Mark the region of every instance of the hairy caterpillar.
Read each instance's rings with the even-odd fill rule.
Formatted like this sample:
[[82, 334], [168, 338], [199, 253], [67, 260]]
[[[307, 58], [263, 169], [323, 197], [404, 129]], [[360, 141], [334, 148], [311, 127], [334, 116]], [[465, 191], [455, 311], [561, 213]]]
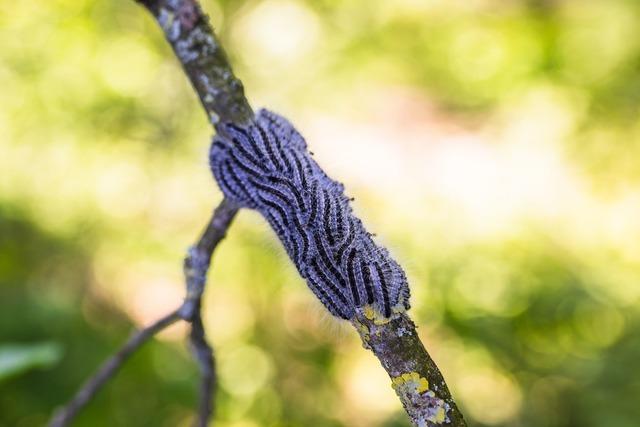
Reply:
[[350, 320], [359, 308], [373, 309], [374, 313], [389, 318], [392, 313], [409, 309], [409, 289], [404, 271], [390, 256], [387, 250], [376, 245], [360, 220], [354, 216], [342, 184], [329, 178], [308, 152], [305, 140], [286, 119], [262, 108], [257, 115], [254, 123], [243, 128], [230, 123], [220, 123], [210, 151], [210, 167], [225, 196], [242, 206], [257, 210], [264, 216], [275, 231], [298, 270], [313, 292], [333, 315]]

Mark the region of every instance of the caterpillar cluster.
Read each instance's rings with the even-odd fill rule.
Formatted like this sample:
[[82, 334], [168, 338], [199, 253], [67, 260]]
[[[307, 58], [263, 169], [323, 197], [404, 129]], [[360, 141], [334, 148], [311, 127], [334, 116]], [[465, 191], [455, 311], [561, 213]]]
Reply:
[[344, 194], [344, 185], [329, 178], [308, 152], [305, 140], [285, 118], [263, 109], [259, 111], [253, 124], [243, 127], [228, 123], [220, 123], [210, 151], [210, 167], [225, 196], [241, 206], [257, 210], [264, 216], [276, 233], [299, 272], [313, 292], [333, 315], [346, 319], [352, 319], [358, 308], [368, 307], [386, 318], [397, 312], [409, 308], [409, 289], [404, 271], [390, 256], [387, 250], [376, 245], [360, 220], [353, 215], [349, 200]]

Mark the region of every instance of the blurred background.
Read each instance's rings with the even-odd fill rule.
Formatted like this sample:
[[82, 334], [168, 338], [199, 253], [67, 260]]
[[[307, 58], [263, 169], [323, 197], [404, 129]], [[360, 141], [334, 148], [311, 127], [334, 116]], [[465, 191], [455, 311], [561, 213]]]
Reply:
[[[289, 117], [303, 133], [320, 163], [356, 197], [355, 210], [406, 269], [412, 286], [412, 316], [472, 426], [637, 426], [640, 414], [640, 3], [636, 0], [311, 0], [203, 1], [255, 108], [264, 105]], [[154, 20], [131, 0], [0, 0], [0, 426], [39, 426], [131, 332], [176, 307], [183, 296], [181, 260], [221, 198], [206, 166], [211, 130], [193, 92]], [[299, 426], [409, 426], [388, 378], [349, 325], [333, 320], [314, 299], [262, 218], [243, 210], [215, 255], [206, 296], [205, 323], [217, 352], [220, 381], [218, 423], [220, 427]], [[79, 418], [77, 426], [189, 426], [196, 403], [197, 370], [186, 345], [183, 325], [167, 330], [135, 356]]]

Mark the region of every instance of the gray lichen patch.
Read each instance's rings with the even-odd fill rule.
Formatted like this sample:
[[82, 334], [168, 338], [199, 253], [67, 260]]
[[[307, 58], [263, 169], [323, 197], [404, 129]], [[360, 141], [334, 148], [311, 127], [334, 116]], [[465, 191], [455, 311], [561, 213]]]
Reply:
[[208, 57], [214, 54], [217, 48], [217, 45], [212, 35], [201, 27], [196, 27], [183, 37], [176, 41], [175, 46], [176, 54], [185, 65], [202, 57]]
[[158, 15], [158, 21], [160, 25], [165, 33], [168, 40], [173, 41], [177, 40], [180, 36], [181, 32], [180, 24], [179, 20], [175, 19], [176, 17], [175, 13], [171, 10], [163, 8], [160, 8]]
[[404, 326], [399, 326], [396, 330], [396, 335], [401, 338], [402, 337], [406, 335], [411, 335], [412, 333], [412, 331]]

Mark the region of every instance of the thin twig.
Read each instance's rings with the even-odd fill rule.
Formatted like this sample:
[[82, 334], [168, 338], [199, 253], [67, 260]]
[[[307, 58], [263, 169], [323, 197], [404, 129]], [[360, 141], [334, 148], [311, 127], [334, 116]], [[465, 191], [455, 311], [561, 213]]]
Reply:
[[181, 309], [181, 316], [190, 322], [199, 307], [201, 297], [203, 293], [206, 282], [206, 275], [211, 261], [211, 257], [219, 242], [225, 237], [227, 230], [238, 211], [238, 207], [226, 198], [217, 207], [197, 243], [189, 249], [187, 256], [184, 261], [184, 270], [187, 293], [184, 303]]
[[215, 211], [197, 243], [189, 251], [184, 263], [184, 271], [187, 289], [187, 295], [181, 309], [181, 316], [191, 323], [190, 340], [194, 356], [199, 365], [201, 374], [200, 401], [196, 427], [206, 427], [215, 413], [215, 394], [217, 387], [214, 353], [212, 347], [207, 343], [201, 315], [202, 296], [206, 282], [206, 275], [210, 265], [212, 255], [219, 242], [225, 237], [226, 232], [239, 209], [227, 199], [223, 199]]
[[106, 361], [92, 377], [88, 379], [68, 404], [56, 413], [49, 425], [51, 427], [63, 427], [68, 425], [78, 413], [95, 395], [117, 372], [128, 358], [153, 336], [167, 327], [180, 320], [179, 310], [175, 310], [151, 325], [139, 331], [135, 332], [123, 347], [115, 354]]
[[218, 244], [224, 237], [238, 210], [236, 206], [224, 198], [217, 208], [199, 240], [189, 252], [185, 260], [185, 276], [187, 295], [181, 307], [146, 328], [135, 333], [119, 351], [106, 361], [94, 375], [83, 385], [70, 402], [58, 411], [49, 423], [49, 427], [67, 427], [78, 413], [117, 372], [127, 359], [147, 341], [160, 331], [181, 319], [189, 322], [193, 325], [190, 337], [194, 352], [201, 369], [202, 380], [198, 426], [206, 426], [214, 411], [213, 397], [216, 386], [213, 351], [206, 341], [200, 312], [202, 295], [212, 254]]
[[195, 358], [200, 366], [201, 378], [198, 417], [195, 424], [198, 427], [207, 427], [215, 412], [215, 394], [217, 387], [217, 379], [215, 365], [215, 360], [212, 347], [206, 341], [204, 326], [202, 320], [199, 308], [191, 323], [191, 327], [190, 340]]

